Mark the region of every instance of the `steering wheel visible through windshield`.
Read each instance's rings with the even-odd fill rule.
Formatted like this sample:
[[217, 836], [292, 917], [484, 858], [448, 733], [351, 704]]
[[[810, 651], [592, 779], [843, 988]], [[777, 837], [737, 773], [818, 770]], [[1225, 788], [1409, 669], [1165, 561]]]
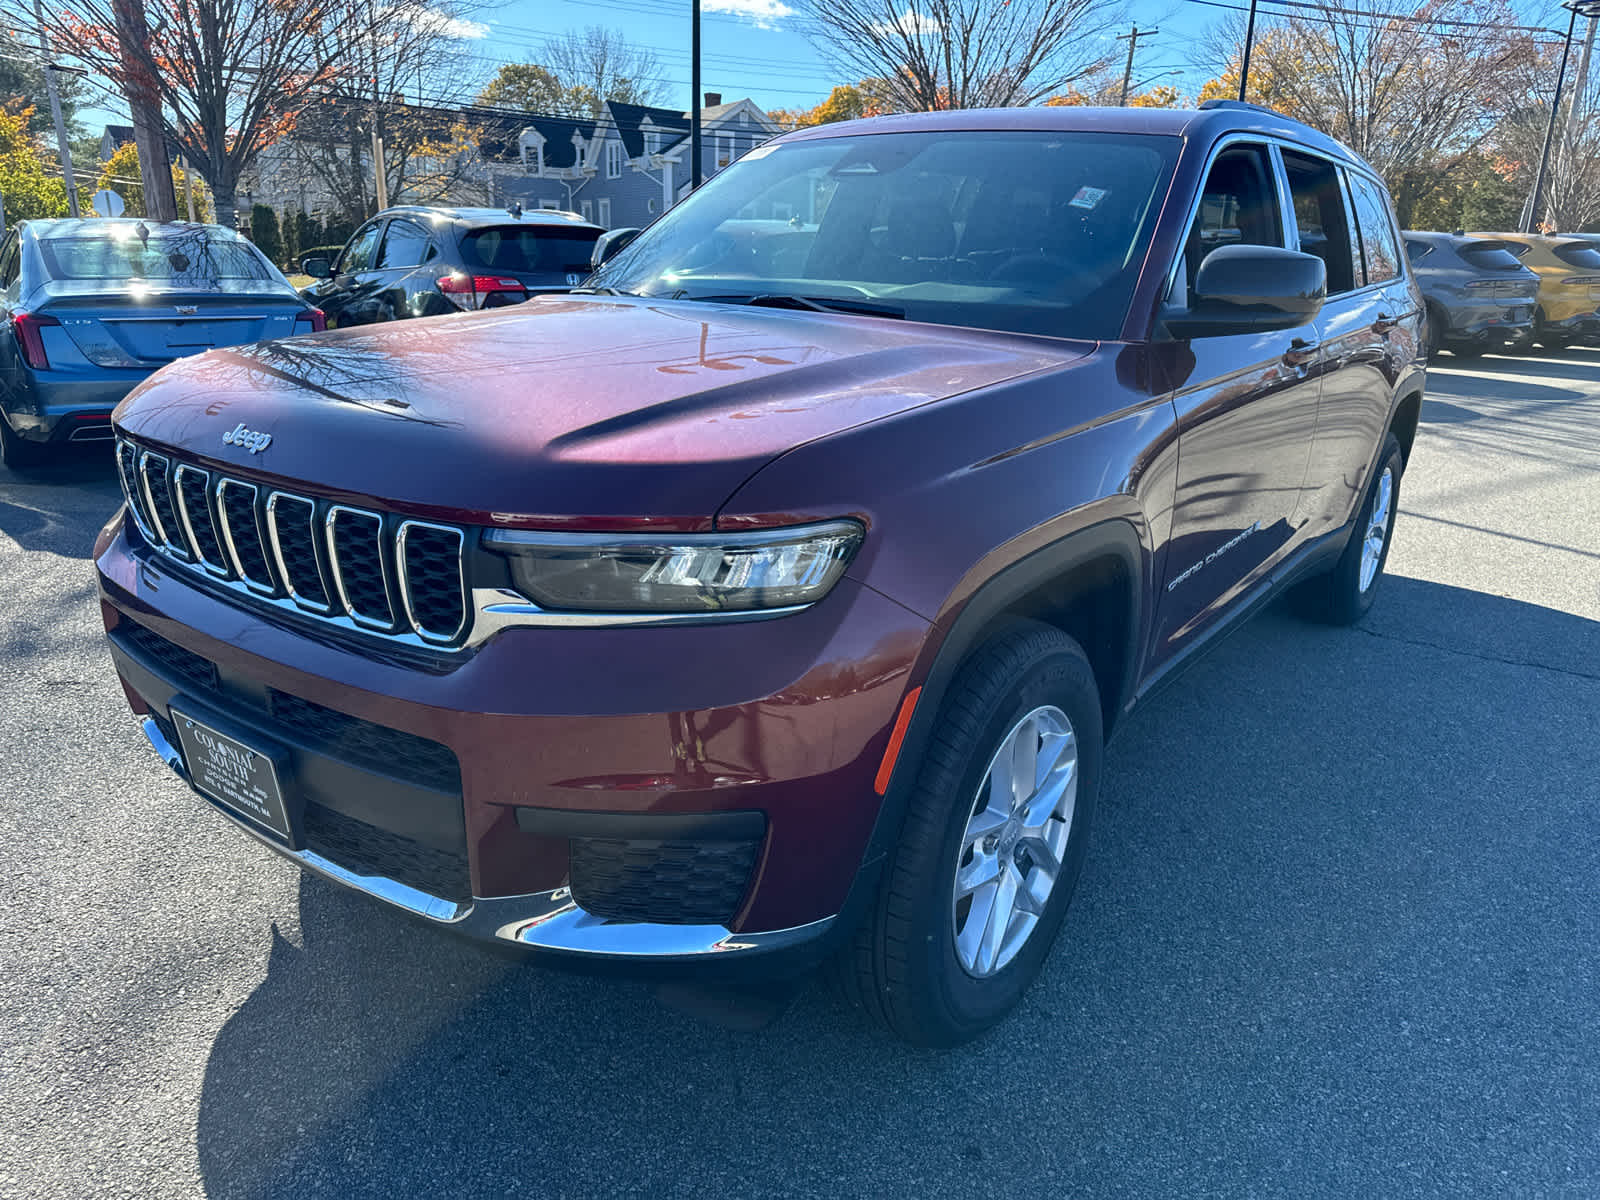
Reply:
[[589, 286], [651, 297], [787, 304], [1033, 334], [1092, 339], [1118, 337], [1179, 143], [1172, 137], [1081, 132], [958, 130], [842, 136], [758, 147], [659, 220], [591, 279]]

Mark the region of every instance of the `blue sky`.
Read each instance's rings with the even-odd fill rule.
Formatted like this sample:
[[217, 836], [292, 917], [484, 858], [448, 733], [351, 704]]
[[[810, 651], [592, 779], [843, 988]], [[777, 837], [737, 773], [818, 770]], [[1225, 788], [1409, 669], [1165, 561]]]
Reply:
[[[506, 0], [474, 12], [459, 43], [461, 56], [486, 79], [501, 62], [527, 61], [546, 37], [593, 24], [609, 26], [656, 51], [664, 67], [668, 106], [688, 107], [690, 96], [690, 0]], [[703, 0], [703, 90], [721, 92], [727, 101], [748, 96], [765, 109], [809, 107], [823, 99], [833, 84], [847, 81], [800, 32], [800, 17], [785, 0]], [[1137, 0], [1128, 4], [1119, 26], [1159, 27], [1157, 36], [1140, 40], [1134, 82], [1172, 83], [1191, 96], [1212, 73], [1197, 47], [1207, 31], [1221, 20], [1240, 16], [1237, 6], [1250, 0]], [[1553, 26], [1558, 15], [1555, 0], [1512, 0], [1524, 20]], [[83, 124], [94, 132], [108, 120], [126, 120], [125, 112], [85, 109]], [[1120, 60], [1126, 44], [1116, 42], [1107, 34], [1090, 48]], [[1396, 11], [1413, 8], [1419, 0], [1395, 0]], [[442, 97], [427, 94], [429, 100], [469, 101], [472, 96]]]

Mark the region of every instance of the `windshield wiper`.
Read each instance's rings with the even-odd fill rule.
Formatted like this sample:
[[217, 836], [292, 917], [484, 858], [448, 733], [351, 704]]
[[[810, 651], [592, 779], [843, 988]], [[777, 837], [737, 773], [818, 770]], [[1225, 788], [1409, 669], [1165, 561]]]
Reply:
[[891, 319], [905, 319], [905, 310], [901, 307], [865, 300], [827, 296], [812, 297], [779, 293], [711, 295], [687, 295], [680, 293], [679, 298], [704, 301], [822, 312], [838, 312], [881, 317]]

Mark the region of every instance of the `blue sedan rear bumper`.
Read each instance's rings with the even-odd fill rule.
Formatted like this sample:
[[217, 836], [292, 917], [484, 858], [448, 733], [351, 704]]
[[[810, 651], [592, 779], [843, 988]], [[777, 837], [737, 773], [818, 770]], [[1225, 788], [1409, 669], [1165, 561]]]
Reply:
[[137, 385], [153, 373], [148, 368], [114, 369], [95, 367], [65, 367], [40, 371], [24, 368], [13, 378], [17, 385], [3, 401], [7, 422], [19, 437], [36, 442], [107, 440], [112, 437], [109, 419], [112, 410]]

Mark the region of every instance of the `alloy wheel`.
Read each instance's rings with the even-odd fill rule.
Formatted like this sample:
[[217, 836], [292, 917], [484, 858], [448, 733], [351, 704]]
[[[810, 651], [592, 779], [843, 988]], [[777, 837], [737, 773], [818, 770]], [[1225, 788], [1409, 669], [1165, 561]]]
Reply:
[[1386, 466], [1379, 479], [1370, 512], [1363, 542], [1359, 586], [1361, 593], [1368, 591], [1377, 575], [1382, 559], [1392, 517], [1394, 486], [1394, 475], [1391, 467]]
[[1039, 923], [1056, 886], [1071, 831], [1078, 790], [1078, 748], [1071, 722], [1061, 709], [1049, 704], [1032, 710], [1017, 721], [1001, 741], [978, 788], [959, 848], [951, 898], [956, 957], [967, 974], [977, 978], [992, 976], [1013, 960]]

